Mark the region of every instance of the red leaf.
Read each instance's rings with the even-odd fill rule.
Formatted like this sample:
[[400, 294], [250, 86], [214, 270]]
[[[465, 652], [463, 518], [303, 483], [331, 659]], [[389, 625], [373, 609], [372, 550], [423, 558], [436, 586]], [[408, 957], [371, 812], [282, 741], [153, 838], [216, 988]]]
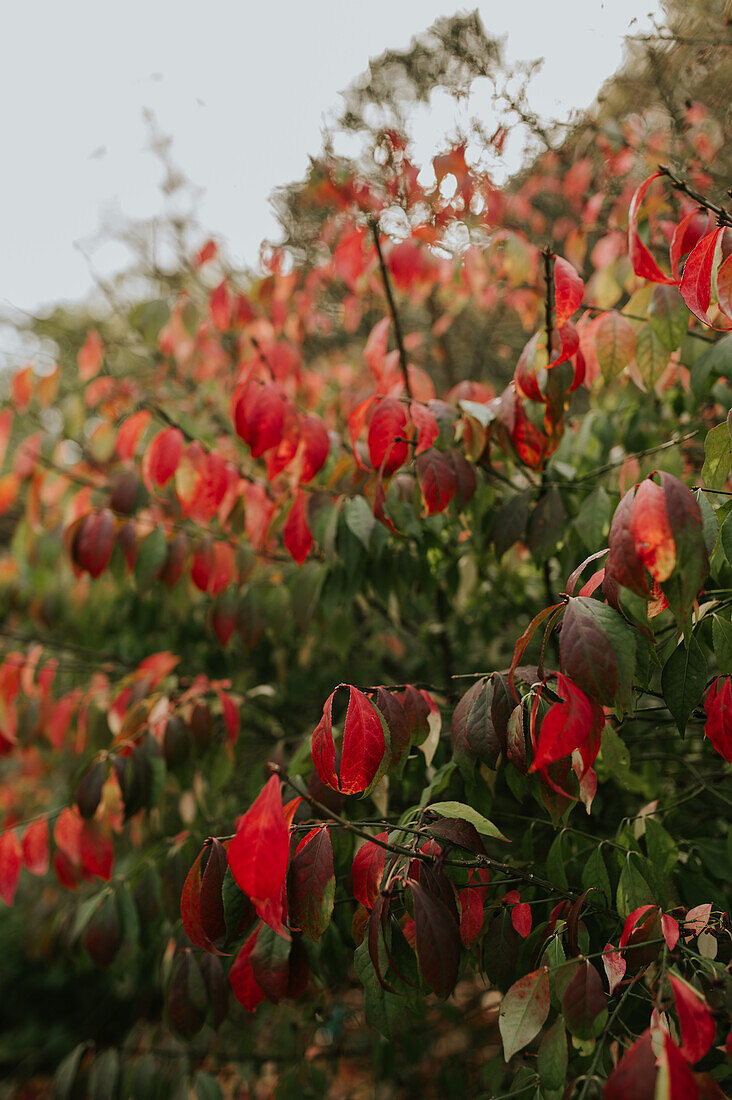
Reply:
[[635, 274], [652, 282], [666, 284], [674, 284], [676, 280], [664, 274], [656, 262], [649, 250], [640, 238], [637, 227], [638, 210], [651, 183], [660, 177], [663, 173], [655, 173], [646, 179], [637, 189], [630, 204], [628, 233], [629, 237], [629, 252], [631, 261]]
[[538, 740], [535, 736], [536, 703], [532, 712], [531, 730], [535, 753], [530, 771], [540, 770], [545, 771], [548, 766], [579, 749], [585, 768], [590, 768], [599, 751], [601, 734], [606, 720], [601, 707], [592, 701], [568, 678], [559, 673], [557, 677], [557, 692], [562, 700], [551, 705], [541, 724]]
[[454, 467], [445, 453], [433, 448], [418, 456], [416, 463], [418, 478], [427, 508], [427, 514], [432, 515], [443, 511], [449, 504], [457, 489], [457, 480]]
[[414, 453], [416, 457], [429, 450], [437, 439], [439, 435], [439, 427], [436, 417], [424, 404], [417, 402], [412, 402], [410, 408], [411, 419], [418, 433], [417, 446]]
[[480, 889], [470, 886], [461, 890], [459, 894], [460, 912], [460, 935], [463, 946], [469, 949], [475, 944], [482, 930], [484, 919], [483, 899], [480, 894]]
[[208, 845], [208, 861], [201, 878], [199, 909], [200, 924], [204, 934], [212, 944], [226, 936], [226, 926], [222, 894], [223, 882], [227, 867], [227, 859], [224, 847], [218, 839], [213, 838]]
[[556, 320], [555, 324], [558, 330], [574, 314], [581, 304], [584, 291], [584, 282], [570, 263], [561, 257], [556, 257], [554, 265], [554, 273]]
[[711, 300], [712, 276], [717, 246], [725, 229], [721, 227], [701, 238], [687, 259], [679, 289], [682, 297], [690, 311], [705, 325], [716, 328], [707, 313]]
[[666, 581], [673, 571], [676, 561], [676, 548], [667, 513], [664, 490], [649, 478], [641, 483], [636, 492], [630, 518], [630, 528], [635, 544], [635, 551], [639, 559], [655, 580], [660, 583]]
[[304, 484], [310, 481], [320, 470], [327, 460], [330, 450], [330, 437], [323, 421], [316, 414], [309, 414], [301, 419], [300, 426], [300, 439], [298, 451], [301, 460], [299, 482]]
[[312, 737], [312, 757], [319, 775], [323, 783], [345, 794], [359, 793], [369, 787], [381, 766], [387, 749], [382, 722], [379, 712], [362, 692], [350, 685], [340, 685], [349, 689], [349, 699], [345, 722], [338, 777], [335, 769], [336, 757], [332, 731], [332, 703], [336, 692], [332, 693], [325, 704], [322, 718]]
[[81, 865], [81, 835], [83, 822], [77, 810], [67, 807], [62, 810], [57, 819], [54, 828], [54, 840], [57, 847], [69, 860], [73, 864], [78, 867]]
[[299, 565], [304, 562], [311, 550], [313, 539], [307, 520], [306, 500], [305, 493], [299, 488], [295, 494], [294, 499], [283, 528], [283, 536], [284, 544], [294, 561]]
[[671, 916], [663, 914], [661, 920], [663, 936], [668, 947], [669, 951], [673, 951], [678, 941], [680, 932], [678, 922]]
[[193, 261], [193, 266], [198, 270], [207, 263], [215, 258], [217, 254], [217, 246], [214, 240], [208, 239], [201, 247], [195, 255]]
[[183, 453], [184, 445], [184, 437], [179, 429], [172, 427], [167, 427], [157, 434], [148, 446], [142, 461], [142, 474], [144, 482], [151, 492], [155, 486], [162, 487], [174, 476]]
[[709, 1050], [714, 1040], [716, 1031], [714, 1019], [706, 1002], [694, 988], [681, 979], [669, 973], [668, 977], [673, 991], [681, 1033], [681, 1052], [692, 1065], [701, 1060]]
[[98, 374], [104, 359], [104, 347], [100, 335], [94, 328], [87, 332], [85, 341], [78, 353], [77, 359], [80, 379], [86, 383]]
[[227, 743], [232, 746], [235, 744], [238, 738], [240, 729], [240, 718], [239, 709], [232, 699], [226, 692], [219, 690], [217, 694], [222, 707], [222, 712], [227, 731]]
[[251, 955], [254, 950], [261, 927], [260, 924], [245, 942], [232, 966], [229, 976], [230, 984], [237, 999], [249, 1012], [253, 1012], [258, 1005], [266, 998], [256, 981], [251, 966]]
[[210, 313], [214, 324], [221, 332], [225, 332], [229, 330], [231, 326], [232, 314], [232, 306], [231, 299], [225, 278], [212, 292], [210, 298]]
[[151, 418], [151, 413], [147, 410], [140, 410], [127, 417], [120, 426], [117, 432], [115, 447], [120, 458], [124, 461], [130, 461], [134, 458], [138, 443]]
[[[378, 895], [385, 867], [386, 850], [366, 840], [357, 851], [352, 864], [352, 870], [354, 898], [362, 904], [367, 909], [372, 909]], [[388, 832], [377, 833], [377, 840], [388, 841]]]
[[205, 848], [203, 848], [189, 870], [182, 889], [180, 906], [183, 928], [191, 943], [196, 946], [208, 951], [212, 950], [212, 945], [205, 933], [202, 926], [200, 916], [200, 900], [202, 879], [201, 868]]
[[277, 446], [282, 438], [285, 424], [286, 402], [274, 385], [253, 380], [247, 383], [234, 402], [233, 416], [236, 431], [240, 438], [250, 446], [252, 457], [259, 457], [271, 448]]
[[42, 816], [28, 826], [22, 838], [22, 852], [24, 864], [30, 873], [39, 876], [43, 876], [47, 873], [49, 866], [49, 830], [47, 818]]
[[511, 912], [511, 919], [513, 926], [522, 938], [527, 938], [531, 931], [532, 925], [532, 915], [529, 903], [518, 903], [513, 906]]
[[288, 992], [290, 973], [290, 965], [291, 941], [282, 937], [267, 927], [261, 927], [256, 944], [250, 958], [251, 967], [254, 980], [267, 998], [276, 1005]]
[[627, 1051], [611, 1074], [606, 1083], [603, 1095], [604, 1100], [654, 1100], [656, 1084], [656, 1057], [653, 1050], [650, 1028], [641, 1035]]
[[585, 958], [578, 967], [567, 986], [562, 999], [562, 1012], [568, 1028], [572, 1034], [585, 1039], [593, 1037], [597, 1019], [606, 1008], [606, 1000], [600, 976], [597, 969]]
[[291, 926], [302, 930], [309, 938], [317, 941], [330, 923], [334, 900], [335, 880], [332, 842], [326, 825], [313, 828], [299, 844], [292, 859], [288, 879], [288, 916]]
[[704, 702], [704, 706], [707, 717], [705, 724], [705, 735], [710, 741], [715, 750], [728, 762], [732, 762], [732, 681], [729, 676], [725, 677], [719, 676], [713, 682], [707, 692]]
[[627, 964], [622, 954], [614, 949], [612, 944], [608, 943], [605, 947], [602, 956], [602, 960], [608, 983], [609, 991], [611, 995], [622, 980], [625, 974]]
[[367, 228], [362, 226], [354, 229], [350, 229], [343, 235], [333, 251], [333, 269], [336, 275], [344, 281], [352, 292], [356, 293], [358, 288], [358, 281], [366, 265], [367, 258], [364, 252], [364, 245], [367, 233]]
[[5, 829], [0, 835], [0, 896], [8, 906], [12, 906], [17, 888], [22, 864], [22, 855], [20, 842], [14, 829]]
[[109, 835], [94, 821], [83, 821], [80, 840], [80, 856], [82, 869], [85, 875], [98, 877], [104, 881], [109, 881], [112, 872], [114, 861], [113, 847]]
[[663, 1031], [664, 1050], [659, 1061], [665, 1060], [668, 1074], [670, 1100], [698, 1100], [699, 1094], [698, 1086], [691, 1070], [681, 1051], [674, 1043], [669, 1034]]
[[606, 581], [611, 578], [616, 584], [625, 586], [643, 598], [647, 598], [649, 593], [645, 570], [636, 548], [636, 543], [632, 531], [632, 513], [636, 491], [634, 486], [622, 498], [614, 514], [609, 533], [609, 552], [606, 564]]
[[95, 579], [99, 577], [109, 563], [114, 546], [115, 526], [114, 517], [108, 508], [82, 518], [74, 534], [72, 545], [72, 558], [76, 565], [85, 570]]
[[430, 988], [438, 997], [447, 998], [453, 991], [458, 978], [461, 944], [459, 928], [452, 911], [443, 900], [412, 879], [407, 880], [413, 898], [416, 946], [420, 970]]
[[690, 214], [686, 215], [675, 228], [670, 249], [670, 256], [672, 273], [677, 282], [680, 281], [679, 270], [679, 263], [683, 256], [691, 252], [701, 238], [707, 234], [711, 217], [710, 213], [695, 209]]
[[250, 808], [238, 823], [237, 832], [228, 849], [228, 862], [237, 885], [251, 900], [261, 918], [275, 931], [287, 938], [288, 934], [282, 924], [282, 890], [286, 875], [289, 855], [289, 833], [282, 806], [280, 780], [273, 774]]
[[407, 416], [404, 406], [395, 398], [382, 398], [371, 416], [368, 433], [368, 445], [371, 464], [376, 469], [382, 469], [385, 476], [389, 476], [405, 462], [408, 454], [408, 447], [405, 437], [407, 422]]

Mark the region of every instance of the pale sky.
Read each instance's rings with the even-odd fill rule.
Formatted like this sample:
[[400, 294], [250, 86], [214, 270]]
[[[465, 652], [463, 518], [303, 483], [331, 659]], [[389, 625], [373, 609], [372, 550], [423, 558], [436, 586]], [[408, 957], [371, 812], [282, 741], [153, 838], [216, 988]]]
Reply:
[[[0, 177], [3, 217], [0, 226], [0, 314], [15, 307], [32, 312], [59, 300], [77, 300], [88, 294], [92, 285], [88, 264], [74, 242], [90, 246], [110, 208], [137, 219], [162, 213], [159, 164], [149, 151], [144, 109], [152, 110], [160, 129], [173, 137], [173, 159], [204, 192], [197, 208], [202, 225], [225, 241], [234, 261], [254, 266], [260, 241], [277, 233], [267, 199], [273, 188], [304, 175], [308, 154], [319, 151], [322, 120], [339, 105], [338, 95], [385, 47], [402, 48], [437, 17], [460, 10], [448, 0], [206, 0], [124, 0], [25, 0], [5, 7], [0, 55], [0, 94], [3, 110], [4, 169]], [[565, 117], [571, 109], [586, 107], [620, 62], [624, 34], [648, 28], [647, 12], [658, 9], [658, 0], [496, 0], [476, 3], [488, 33], [506, 37], [507, 61], [545, 57], [544, 69], [531, 85], [531, 105], [541, 114]], [[111, 272], [125, 259], [118, 245], [93, 252], [100, 271]], [[449, 128], [450, 118], [437, 110], [438, 118], [422, 117], [416, 129], [418, 139]]]

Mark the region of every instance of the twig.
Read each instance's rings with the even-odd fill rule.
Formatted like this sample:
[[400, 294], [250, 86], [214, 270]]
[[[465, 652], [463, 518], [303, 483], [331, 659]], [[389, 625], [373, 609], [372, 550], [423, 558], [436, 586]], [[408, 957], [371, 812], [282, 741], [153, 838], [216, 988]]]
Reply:
[[659, 164], [658, 168], [660, 173], [669, 179], [673, 187], [689, 196], [703, 208], [715, 214], [719, 226], [732, 227], [732, 215], [723, 207], [713, 203], [700, 193], [693, 189], [682, 179], [674, 174], [668, 166]]
[[413, 400], [409, 381], [407, 360], [400, 320], [381, 246], [379, 228], [376, 218], [370, 218], [369, 222], [377, 253], [383, 283], [395, 331], [395, 336], [399, 352], [400, 365], [404, 380], [406, 394], [409, 400]]

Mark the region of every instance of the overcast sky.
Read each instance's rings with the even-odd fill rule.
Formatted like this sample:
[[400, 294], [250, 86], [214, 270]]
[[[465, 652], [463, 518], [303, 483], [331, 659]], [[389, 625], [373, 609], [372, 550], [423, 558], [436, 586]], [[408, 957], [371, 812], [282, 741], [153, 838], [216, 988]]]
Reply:
[[[31, 312], [56, 301], [82, 298], [93, 285], [86, 260], [74, 243], [90, 244], [110, 208], [136, 218], [161, 213], [160, 166], [149, 151], [144, 109], [152, 110], [161, 130], [174, 137], [173, 158], [204, 191], [197, 210], [203, 225], [227, 242], [230, 254], [239, 262], [255, 265], [261, 240], [277, 232], [267, 199], [273, 188], [303, 175], [309, 153], [319, 150], [322, 119], [338, 105], [338, 95], [385, 47], [403, 48], [436, 18], [460, 10], [445, 0], [211, 0], [130, 0], [113, 4], [106, 0], [25, 0], [5, 7], [0, 55], [4, 166], [0, 182], [3, 215], [0, 224], [0, 312], [12, 305]], [[542, 114], [565, 116], [572, 108], [586, 107], [620, 61], [624, 34], [648, 27], [647, 12], [658, 9], [658, 0], [496, 0], [476, 4], [488, 33], [506, 37], [507, 60], [545, 58], [544, 68], [532, 85], [532, 106]], [[93, 254], [101, 270], [111, 270], [123, 257], [109, 246]], [[421, 119], [420, 130], [430, 130], [431, 120]]]

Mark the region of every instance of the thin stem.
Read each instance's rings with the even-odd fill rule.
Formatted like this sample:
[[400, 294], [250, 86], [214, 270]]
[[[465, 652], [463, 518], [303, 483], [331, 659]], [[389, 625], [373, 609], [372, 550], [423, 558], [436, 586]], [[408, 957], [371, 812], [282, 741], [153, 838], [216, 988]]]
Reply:
[[380, 271], [395, 331], [395, 336], [399, 352], [400, 365], [404, 380], [406, 394], [409, 400], [413, 400], [409, 381], [407, 359], [400, 320], [381, 246], [379, 227], [376, 218], [370, 218], [369, 221], [379, 262]]
[[703, 208], [716, 215], [719, 227], [732, 227], [732, 215], [723, 207], [712, 202], [699, 192], [689, 186], [682, 178], [678, 176], [666, 165], [659, 164], [658, 168], [660, 173], [669, 179], [673, 187], [689, 196]]

